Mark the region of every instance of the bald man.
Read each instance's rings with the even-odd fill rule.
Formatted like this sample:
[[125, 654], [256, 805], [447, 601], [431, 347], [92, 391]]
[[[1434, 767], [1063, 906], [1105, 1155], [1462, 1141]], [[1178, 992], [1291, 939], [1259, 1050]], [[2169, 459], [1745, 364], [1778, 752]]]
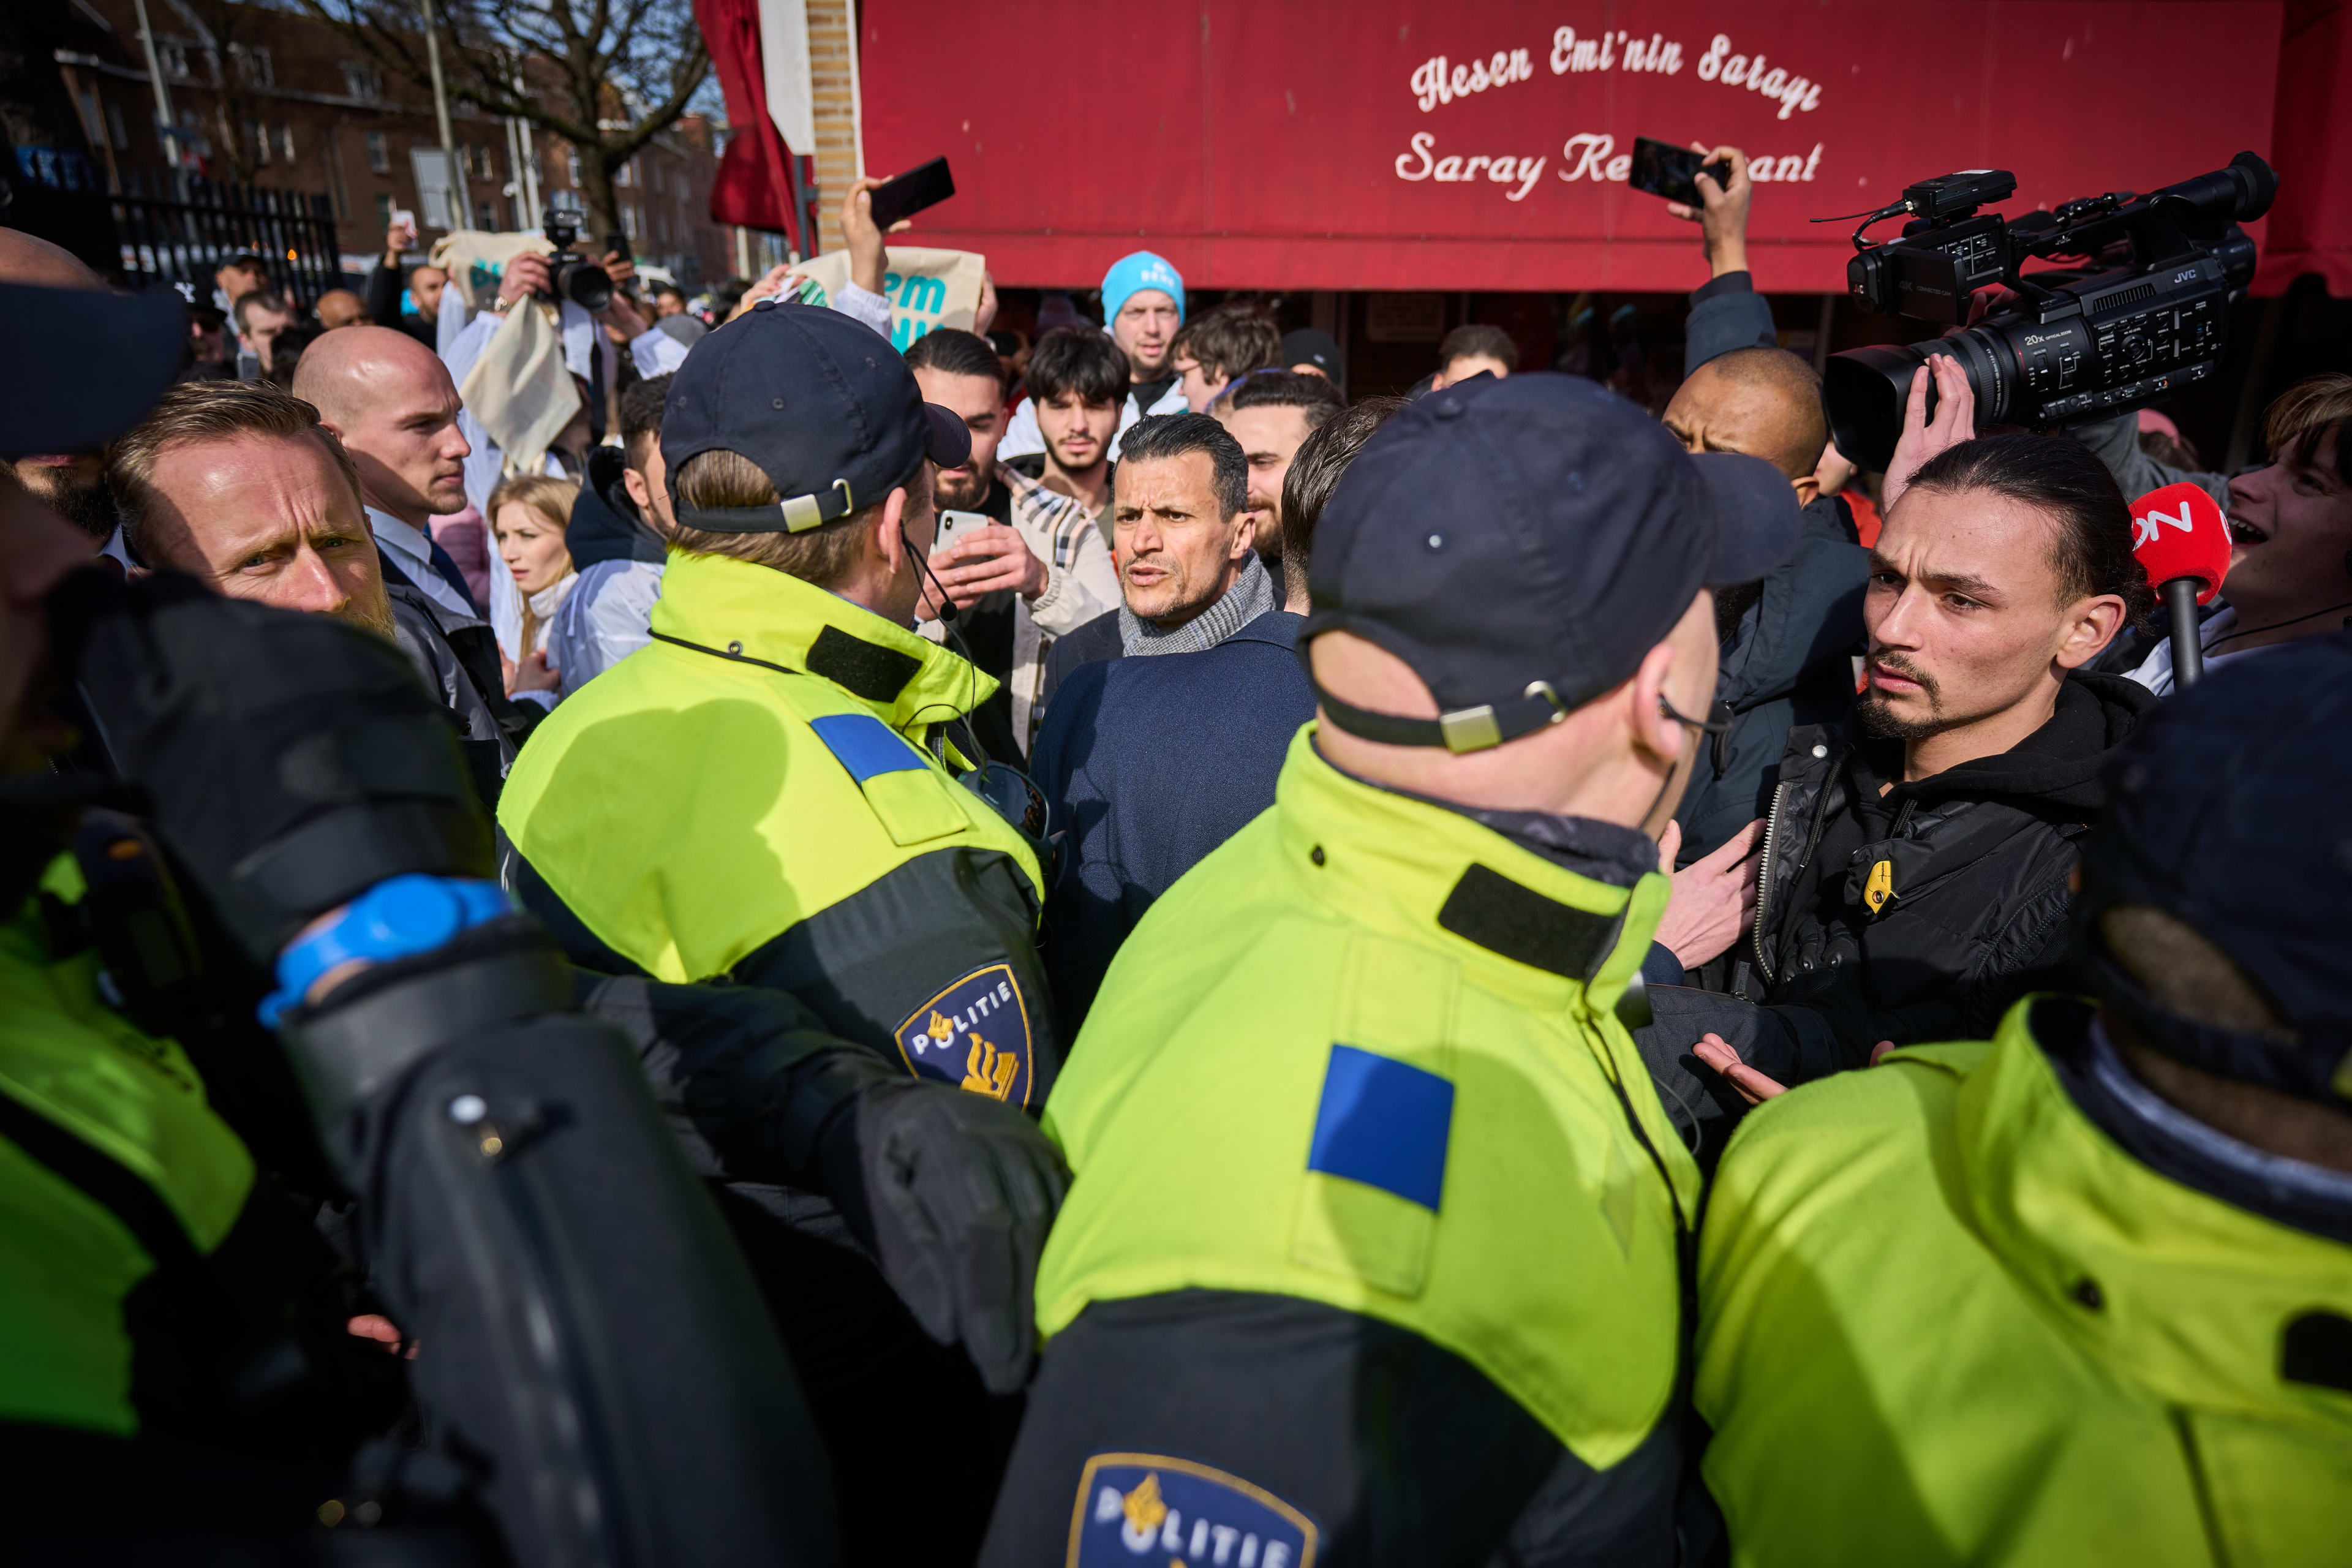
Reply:
[[293, 394], [318, 409], [322, 423], [343, 442], [359, 471], [368, 522], [394, 573], [426, 596], [446, 616], [478, 623], [481, 614], [454, 562], [430, 538], [430, 517], [461, 510], [467, 505], [463, 465], [472, 447], [457, 424], [462, 405], [447, 369], [436, 355], [403, 332], [370, 324], [331, 331], [305, 350], [294, 377]]
[[359, 293], [344, 289], [328, 290], [320, 296], [313, 309], [319, 326], [331, 331], [357, 324], [369, 324], [373, 319]]
[[[104, 484], [102, 457], [97, 452], [27, 455], [11, 465], [18, 480], [82, 532], [95, 549], [112, 541], [118, 532], [115, 510]], [[14, 229], [0, 228], [0, 282], [47, 288], [101, 290], [106, 287], [96, 273], [68, 252], [47, 240]], [[119, 542], [110, 552], [128, 564]]]
[[[1869, 568], [1849, 513], [1836, 497], [1821, 495], [1817, 471], [1829, 439], [1819, 377], [1808, 360], [1779, 347], [1759, 343], [1717, 353], [1690, 372], [1664, 411], [1664, 425], [1688, 450], [1739, 453], [1764, 458], [1788, 479], [1804, 513], [1795, 553], [1764, 582], [1719, 591], [1715, 601], [1721, 647], [1715, 719], [1730, 718], [1734, 727], [1711, 744], [1677, 816], [1681, 835], [1677, 863], [1687, 867], [1744, 836], [1750, 847], [1769, 805], [1787, 731], [1793, 725], [1842, 723], [1852, 711], [1854, 693], [1851, 658], [1863, 642], [1862, 599]], [[1753, 855], [1734, 853], [1723, 874], [1732, 884], [1753, 876]], [[1702, 978], [1709, 984], [1728, 984], [1737, 948]]]

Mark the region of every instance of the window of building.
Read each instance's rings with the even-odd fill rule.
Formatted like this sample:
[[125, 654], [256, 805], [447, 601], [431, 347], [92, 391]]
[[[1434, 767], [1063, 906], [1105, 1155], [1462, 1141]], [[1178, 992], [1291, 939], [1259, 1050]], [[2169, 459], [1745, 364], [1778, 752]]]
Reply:
[[614, 176], [614, 184], [616, 187], [628, 188], [633, 183], [633, 162], [625, 162], [616, 169]]
[[191, 43], [174, 40], [159, 40], [158, 52], [164, 73], [174, 79], [191, 79], [193, 60], [201, 53]]
[[381, 131], [371, 130], [364, 132], [363, 138], [368, 166], [373, 172], [380, 174], [389, 172], [389, 156], [384, 135]]
[[273, 67], [270, 50], [266, 47], [232, 43], [229, 47], [229, 56], [238, 81], [247, 86], [268, 87], [274, 85]]
[[119, 150], [127, 150], [130, 145], [126, 125], [119, 104], [110, 101], [106, 104], [109, 129], [111, 132], [113, 146]]
[[580, 154], [576, 146], [566, 146], [567, 171], [570, 184], [576, 190], [582, 186], [582, 167]]
[[261, 121], [249, 120], [245, 122], [245, 139], [254, 163], [259, 166], [267, 166], [270, 161], [271, 147], [266, 126]]
[[499, 226], [497, 213], [496, 204], [491, 200], [487, 198], [477, 201], [477, 228], [485, 232], [496, 232]]
[[293, 127], [290, 122], [285, 122], [278, 129], [278, 150], [284, 161], [290, 163], [297, 160]]
[[639, 210], [634, 204], [622, 204], [620, 208], [625, 232], [634, 240], [643, 237]]
[[341, 65], [348, 96], [362, 101], [373, 102], [381, 100], [383, 88], [382, 73], [377, 68], [365, 62], [345, 61]]

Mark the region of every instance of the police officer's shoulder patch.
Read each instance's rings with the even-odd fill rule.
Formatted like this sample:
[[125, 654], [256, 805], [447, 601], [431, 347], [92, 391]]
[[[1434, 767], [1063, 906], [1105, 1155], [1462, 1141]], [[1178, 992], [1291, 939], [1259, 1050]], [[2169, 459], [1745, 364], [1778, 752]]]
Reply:
[[1018, 979], [1009, 963], [998, 963], [969, 973], [918, 1008], [898, 1026], [894, 1036], [909, 1071], [1026, 1109], [1034, 1082], [1033, 1030]]
[[1129, 1568], [1139, 1561], [1181, 1564], [1183, 1568], [1311, 1568], [1317, 1559], [1320, 1528], [1308, 1514], [1256, 1485], [1197, 1461], [1160, 1455], [1113, 1452], [1093, 1455], [1084, 1467], [1074, 1508], [1066, 1568]]

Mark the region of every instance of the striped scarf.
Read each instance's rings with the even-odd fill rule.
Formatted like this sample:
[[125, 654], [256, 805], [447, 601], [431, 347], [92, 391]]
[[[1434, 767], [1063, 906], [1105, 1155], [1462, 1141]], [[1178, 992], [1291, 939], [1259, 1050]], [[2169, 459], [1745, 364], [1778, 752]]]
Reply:
[[1199, 615], [1174, 628], [1165, 630], [1139, 617], [1122, 601], [1118, 612], [1123, 652], [1129, 657], [1202, 651], [1218, 645], [1255, 619], [1276, 607], [1271, 577], [1254, 551], [1248, 554], [1241, 573], [1223, 595]]

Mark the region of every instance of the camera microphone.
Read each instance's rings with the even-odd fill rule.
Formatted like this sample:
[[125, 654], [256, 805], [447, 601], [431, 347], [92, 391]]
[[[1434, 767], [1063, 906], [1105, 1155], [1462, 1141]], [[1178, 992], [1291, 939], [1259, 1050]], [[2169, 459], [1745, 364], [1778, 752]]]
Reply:
[[2184, 689], [2201, 679], [2203, 657], [2196, 608], [2210, 603], [2221, 589], [2230, 565], [2232, 545], [2223, 511], [2206, 489], [2185, 480], [2147, 493], [2131, 503], [2135, 555], [2169, 612], [2174, 684]]

